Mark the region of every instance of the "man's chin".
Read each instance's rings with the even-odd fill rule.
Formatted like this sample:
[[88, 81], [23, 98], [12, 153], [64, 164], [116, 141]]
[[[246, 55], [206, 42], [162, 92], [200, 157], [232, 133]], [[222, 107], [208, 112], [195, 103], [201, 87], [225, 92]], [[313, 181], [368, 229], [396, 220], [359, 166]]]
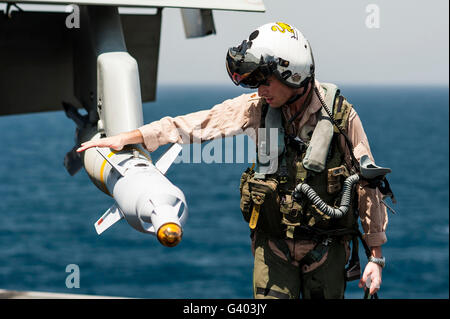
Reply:
[[274, 103], [275, 102], [269, 103], [268, 101], [269, 106], [272, 108], [278, 108], [282, 106], [284, 104]]

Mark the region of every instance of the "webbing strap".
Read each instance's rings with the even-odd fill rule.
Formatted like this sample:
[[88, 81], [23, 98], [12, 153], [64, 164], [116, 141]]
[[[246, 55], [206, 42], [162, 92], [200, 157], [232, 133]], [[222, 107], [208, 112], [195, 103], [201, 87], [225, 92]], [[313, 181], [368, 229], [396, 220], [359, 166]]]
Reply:
[[301, 263], [301, 264], [310, 266], [312, 264], [321, 260], [328, 250], [329, 246], [331, 242], [331, 238], [327, 238], [320, 242], [302, 258]]
[[270, 289], [271, 288], [266, 288], [256, 287], [256, 294], [267, 296], [271, 296], [280, 299], [290, 299], [290, 297], [288, 294]]

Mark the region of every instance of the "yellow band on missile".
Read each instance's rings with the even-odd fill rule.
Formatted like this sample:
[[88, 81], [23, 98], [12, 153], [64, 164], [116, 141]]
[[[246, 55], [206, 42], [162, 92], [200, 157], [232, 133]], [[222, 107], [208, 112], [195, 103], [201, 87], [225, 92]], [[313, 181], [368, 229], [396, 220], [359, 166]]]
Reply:
[[[104, 181], [104, 172], [105, 166], [107, 162], [106, 160], [103, 160], [100, 170], [100, 181], [102, 186], [105, 193], [112, 197], [112, 196], [109, 192]], [[110, 158], [117, 153], [113, 151], [108, 155], [108, 158]]]
[[251, 228], [252, 230], [256, 228], [257, 222], [259, 217], [260, 205], [255, 204], [253, 207], [252, 212], [249, 223], [250, 230]]

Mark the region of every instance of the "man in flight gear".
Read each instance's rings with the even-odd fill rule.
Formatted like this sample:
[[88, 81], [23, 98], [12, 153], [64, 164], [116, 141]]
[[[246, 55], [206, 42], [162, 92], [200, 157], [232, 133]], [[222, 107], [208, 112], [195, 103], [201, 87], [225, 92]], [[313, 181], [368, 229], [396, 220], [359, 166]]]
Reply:
[[[150, 152], [167, 143], [191, 143], [196, 140], [201, 142], [248, 132], [256, 142], [258, 158], [256, 166], [249, 168], [242, 174], [240, 186], [240, 207], [244, 218], [249, 224], [254, 258], [253, 287], [254, 298], [317, 298], [336, 299], [343, 298], [347, 280], [360, 279], [359, 286], [375, 297], [380, 287], [384, 262], [381, 246], [387, 241], [385, 231], [388, 219], [383, 199], [388, 194], [394, 200], [385, 176], [390, 170], [376, 166], [360, 119], [353, 107], [333, 84], [319, 83], [314, 76], [315, 66], [310, 44], [298, 29], [288, 24], [279, 22], [265, 24], [254, 31], [239, 46], [228, 49], [226, 60], [226, 67], [233, 84], [258, 90], [256, 94], [245, 94], [217, 105], [210, 109], [172, 118], [168, 116], [129, 132], [83, 143], [78, 152], [94, 146], [105, 147], [120, 150], [127, 144], [143, 143]], [[358, 254], [358, 236], [363, 244], [369, 261], [361, 278]], [[359, 216], [364, 233], [360, 233], [358, 227]]]

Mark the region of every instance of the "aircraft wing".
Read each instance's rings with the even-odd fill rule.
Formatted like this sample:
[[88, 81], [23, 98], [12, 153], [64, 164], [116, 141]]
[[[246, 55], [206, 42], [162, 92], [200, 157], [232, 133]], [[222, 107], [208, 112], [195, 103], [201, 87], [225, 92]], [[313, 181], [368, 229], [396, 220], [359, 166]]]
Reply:
[[143, 7], [147, 7], [160, 8], [164, 7], [179, 8], [197, 8], [201, 9], [224, 10], [249, 11], [258, 12], [264, 12], [265, 8], [262, 0], [195, 0], [128, 0], [55, 0], [22, 0], [18, 1], [14, 0], [6, 0], [6, 2], [17, 3], [50, 4], [64, 4], [68, 5], [72, 4], [85, 5], [105, 5], [120, 6]]
[[[140, 144], [128, 147], [119, 152], [90, 149], [79, 154], [75, 151], [84, 142], [133, 130], [143, 125], [142, 102], [154, 100], [155, 96], [161, 25], [162, 7], [181, 8], [186, 37], [199, 37], [215, 33], [212, 10], [265, 11], [261, 0], [164, 0], [65, 0], [19, 0], [20, 2], [0, 0], [0, 115], [60, 110], [64, 108], [66, 115], [76, 123], [75, 146], [65, 155], [64, 164], [69, 174], [73, 175], [83, 166], [94, 184], [103, 192], [113, 197], [116, 203], [96, 222], [95, 227], [99, 234], [124, 217], [133, 228], [141, 232], [155, 235], [163, 245], [173, 247], [181, 240], [183, 224], [187, 215], [187, 206], [184, 194], [164, 176], [170, 165], [176, 158], [182, 146], [174, 144], [154, 166]], [[125, 14], [119, 11], [120, 7], [137, 8], [157, 8], [150, 12]], [[88, 114], [81, 115], [76, 108], [84, 108]], [[58, 6], [63, 8], [64, 12], [50, 10]], [[65, 5], [73, 6], [67, 13]]]
[[[155, 99], [161, 24], [161, 8], [166, 7], [181, 8], [186, 38], [204, 36], [215, 33], [212, 10], [250, 11], [261, 12], [265, 10], [262, 0], [83, 0], [5, 0], [0, 0], [3, 7], [16, 9], [5, 14], [0, 5], [0, 116], [5, 115], [47, 111], [62, 110], [62, 101], [79, 108], [83, 107], [90, 113], [95, 112], [97, 107], [96, 90], [96, 60], [92, 59], [87, 46], [103, 39], [125, 42], [125, 49], [138, 61], [141, 97], [144, 103]], [[114, 34], [108, 33], [95, 35], [95, 19], [90, 12], [106, 7], [111, 8], [125, 7], [132, 8], [156, 8], [156, 14], [142, 13], [120, 13], [121, 30]], [[46, 9], [51, 5], [62, 5], [79, 4], [82, 28], [67, 28], [70, 12], [57, 12]], [[13, 6], [16, 2], [18, 9]]]

